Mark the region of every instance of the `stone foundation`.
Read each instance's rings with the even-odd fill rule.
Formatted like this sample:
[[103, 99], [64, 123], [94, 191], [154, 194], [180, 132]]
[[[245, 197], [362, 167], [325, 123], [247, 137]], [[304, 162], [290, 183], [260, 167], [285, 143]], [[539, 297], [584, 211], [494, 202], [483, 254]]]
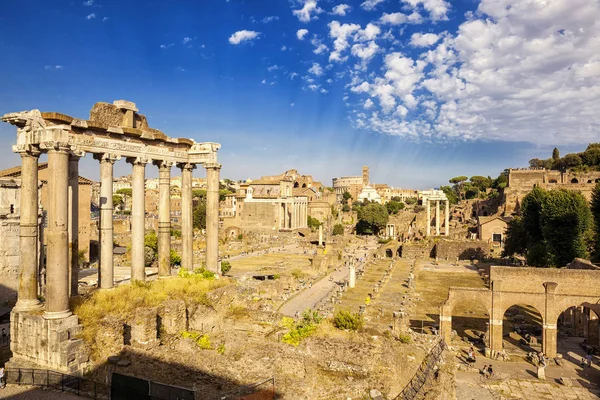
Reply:
[[34, 364], [40, 367], [54, 370], [70, 374], [81, 374], [88, 365], [89, 359], [88, 351], [82, 339], [78, 338], [83, 326], [79, 324], [77, 316], [73, 315], [63, 319], [45, 319], [41, 313], [12, 311], [11, 316], [11, 349], [13, 356], [8, 364], [11, 368], [26, 367]]

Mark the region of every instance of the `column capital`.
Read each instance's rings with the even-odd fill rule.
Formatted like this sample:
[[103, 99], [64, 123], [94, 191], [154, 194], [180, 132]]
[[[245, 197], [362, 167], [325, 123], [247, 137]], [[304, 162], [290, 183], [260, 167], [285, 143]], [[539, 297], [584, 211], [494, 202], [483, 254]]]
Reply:
[[175, 164], [171, 161], [163, 160], [153, 160], [153, 164], [159, 168], [159, 170], [162, 170], [169, 169]]
[[196, 164], [192, 163], [177, 163], [177, 167], [183, 170], [194, 171], [192, 170], [196, 169]]
[[22, 156], [37, 157], [41, 154], [41, 152], [38, 146], [33, 145], [29, 144], [22, 144], [18, 145], [14, 145], [12, 148], [13, 152], [18, 153]]
[[45, 141], [40, 143], [40, 149], [47, 152], [52, 152], [67, 153], [70, 151], [71, 147], [68, 143], [69, 142], [51, 141]]
[[219, 170], [221, 169], [222, 165], [218, 163], [206, 163], [205, 165], [204, 163], [204, 168], [208, 170], [208, 169], [212, 169]]
[[144, 166], [150, 162], [151, 161], [147, 158], [142, 156], [138, 157], [128, 157], [126, 158], [126, 162], [131, 164], [134, 165], [142, 165]]
[[71, 150], [69, 154], [70, 158], [70, 160], [74, 161], [78, 161], [81, 158], [85, 156], [86, 152], [82, 150], [77, 146], [71, 146]]
[[92, 156], [97, 160], [100, 161], [101, 165], [103, 163], [109, 163], [114, 164], [114, 162], [121, 159], [121, 156], [118, 155], [113, 153], [96, 153]]

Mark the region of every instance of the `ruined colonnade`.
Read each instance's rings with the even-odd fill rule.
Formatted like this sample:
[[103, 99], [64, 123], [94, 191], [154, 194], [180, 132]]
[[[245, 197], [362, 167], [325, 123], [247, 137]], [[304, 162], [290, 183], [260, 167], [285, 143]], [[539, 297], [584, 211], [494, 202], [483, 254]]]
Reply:
[[444, 192], [440, 190], [430, 190], [426, 191], [421, 191], [422, 199], [422, 204], [426, 210], [426, 236], [431, 236], [431, 217], [430, 202], [434, 200], [436, 209], [435, 214], [435, 235], [439, 237], [441, 224], [440, 213], [440, 201], [445, 202], [444, 235], [449, 237], [449, 202]]
[[216, 143], [196, 143], [192, 140], [170, 138], [159, 131], [148, 127], [145, 117], [138, 114], [134, 104], [126, 101], [117, 101], [113, 104], [97, 103], [90, 113], [90, 120], [81, 120], [57, 113], [41, 113], [36, 110], [5, 115], [2, 120], [17, 126], [17, 143], [12, 149], [22, 156], [22, 173], [20, 233], [20, 262], [18, 301], [15, 310], [19, 312], [36, 310], [42, 307], [38, 299], [38, 159], [41, 154], [46, 153], [51, 177], [48, 181], [49, 205], [47, 212], [47, 243], [45, 319], [58, 319], [70, 316], [69, 297], [77, 294], [78, 280], [78, 162], [88, 152], [99, 162], [101, 181], [99, 243], [99, 288], [108, 289], [114, 287], [113, 242], [113, 166], [116, 161], [123, 158], [132, 166], [131, 267], [132, 280], [145, 281], [144, 245], [145, 225], [145, 180], [146, 166], [150, 163], [158, 168], [159, 184], [158, 262], [160, 278], [171, 275], [170, 258], [170, 183], [172, 166], [177, 166], [182, 172], [182, 267], [192, 270], [193, 263], [192, 173], [198, 164], [203, 165], [207, 172], [207, 210], [206, 265], [209, 270], [218, 272], [218, 240], [219, 174], [221, 166], [216, 157], [220, 145]]

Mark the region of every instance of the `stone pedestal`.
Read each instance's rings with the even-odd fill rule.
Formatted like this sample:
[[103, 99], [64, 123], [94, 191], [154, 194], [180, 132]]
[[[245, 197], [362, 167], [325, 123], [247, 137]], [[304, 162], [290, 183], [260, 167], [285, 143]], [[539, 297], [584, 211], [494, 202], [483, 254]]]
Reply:
[[349, 267], [349, 288], [354, 288], [356, 283], [356, 269], [354, 265], [350, 264]]
[[319, 224], [318, 239], [318, 245], [319, 247], [323, 247], [324, 246], [323, 239], [323, 228], [322, 223], [320, 226]]
[[210, 271], [219, 274], [218, 266], [219, 248], [219, 239], [218, 235], [219, 227], [219, 177], [221, 166], [220, 164], [205, 164], [207, 175], [207, 197], [206, 220], [206, 268]]
[[11, 316], [11, 350], [14, 356], [7, 365], [13, 368], [25, 367], [34, 364], [40, 368], [51, 369], [70, 374], [82, 373], [88, 365], [89, 355], [82, 339], [76, 339], [83, 327], [78, 323], [78, 318], [74, 315], [59, 319], [45, 319], [40, 312], [26, 312], [12, 311]]
[[130, 324], [131, 328], [131, 345], [136, 348], [149, 349], [159, 345], [157, 320], [158, 310], [155, 306], [152, 308], [137, 308], [133, 322]]
[[187, 329], [187, 325], [186, 306], [184, 300], [169, 300], [164, 302], [159, 310], [160, 321], [160, 325], [159, 329], [167, 334], [178, 335]]
[[538, 379], [543, 380], [547, 379], [546, 378], [545, 375], [545, 367], [539, 366], [538, 365], [537, 371], [537, 375]]

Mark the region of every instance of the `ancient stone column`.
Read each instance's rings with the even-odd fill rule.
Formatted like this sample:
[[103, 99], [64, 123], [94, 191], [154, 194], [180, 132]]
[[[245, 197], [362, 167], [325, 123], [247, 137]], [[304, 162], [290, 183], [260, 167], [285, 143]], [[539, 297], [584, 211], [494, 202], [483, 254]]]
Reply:
[[503, 319], [494, 319], [490, 317], [489, 322], [489, 343], [485, 345], [490, 347], [491, 350], [497, 352], [501, 352], [503, 348]]
[[555, 292], [558, 285], [556, 282], [544, 282], [545, 292], [545, 304], [542, 321], [543, 328], [542, 331], [542, 350], [547, 358], [554, 358], [557, 354], [557, 317], [553, 317], [552, 311], [556, 308]]
[[426, 216], [426, 236], [430, 236], [431, 232], [430, 210], [429, 200], [425, 200]]
[[145, 168], [148, 160], [142, 157], [135, 158], [128, 158], [127, 162], [132, 164], [132, 205], [131, 224], [132, 228], [131, 233], [131, 281], [145, 281], [145, 273]]
[[204, 164], [207, 172], [207, 197], [206, 220], [206, 268], [214, 273], [218, 273], [219, 241], [218, 242], [219, 218], [218, 214], [219, 208], [219, 172], [222, 166], [216, 163]]
[[353, 288], [355, 287], [356, 279], [356, 272], [354, 264], [350, 263], [349, 266], [349, 288]]
[[447, 199], [445, 202], [445, 236], [449, 236], [449, 202]]
[[103, 154], [95, 154], [94, 158], [100, 161], [100, 173], [101, 177], [100, 198], [100, 225], [99, 234], [100, 250], [99, 254], [100, 258], [99, 262], [98, 279], [98, 287], [101, 289], [108, 289], [114, 287], [114, 279], [113, 256], [114, 251], [113, 244], [113, 165], [118, 157], [112, 154], [105, 153]]
[[57, 319], [67, 317], [72, 314], [69, 309], [69, 272], [68, 243], [68, 192], [69, 170], [69, 147], [67, 143], [55, 142], [43, 145], [48, 149], [49, 181], [48, 179], [49, 195], [48, 224], [47, 233], [47, 261], [46, 284], [46, 309], [44, 315], [45, 319]]
[[192, 197], [192, 178], [193, 170], [197, 167], [193, 164], [186, 163], [178, 165], [182, 171], [181, 209], [182, 215], [182, 245], [181, 266], [189, 271], [193, 270], [193, 220]]
[[323, 247], [323, 228], [322, 223], [320, 226], [319, 224], [318, 239], [318, 245], [319, 247]]
[[158, 233], [158, 269], [159, 277], [167, 277], [171, 275], [170, 256], [170, 247], [171, 249], [170, 234], [171, 227], [170, 218], [170, 177], [172, 162], [162, 161], [155, 161], [155, 165], [159, 167], [159, 210]]
[[440, 201], [438, 200], [436, 200], [436, 211], [435, 220], [436, 232], [436, 236], [439, 236], [440, 234]]
[[19, 280], [18, 299], [14, 311], [26, 311], [38, 309], [42, 306], [37, 298], [38, 278], [38, 164], [39, 150], [31, 146], [19, 150], [22, 159], [20, 201], [20, 257]]
[[446, 343], [448, 345], [452, 344], [451, 343], [452, 333], [452, 316], [440, 315], [440, 335]]
[[286, 201], [284, 204], [284, 229], [288, 229], [289, 224], [288, 209], [288, 204]]
[[78, 240], [79, 236], [79, 182], [78, 166], [79, 160], [85, 153], [78, 151], [72, 151], [69, 157], [69, 167], [68, 198], [69, 202], [68, 209], [68, 232], [69, 254], [69, 266], [70, 296], [78, 296], [79, 246]]

